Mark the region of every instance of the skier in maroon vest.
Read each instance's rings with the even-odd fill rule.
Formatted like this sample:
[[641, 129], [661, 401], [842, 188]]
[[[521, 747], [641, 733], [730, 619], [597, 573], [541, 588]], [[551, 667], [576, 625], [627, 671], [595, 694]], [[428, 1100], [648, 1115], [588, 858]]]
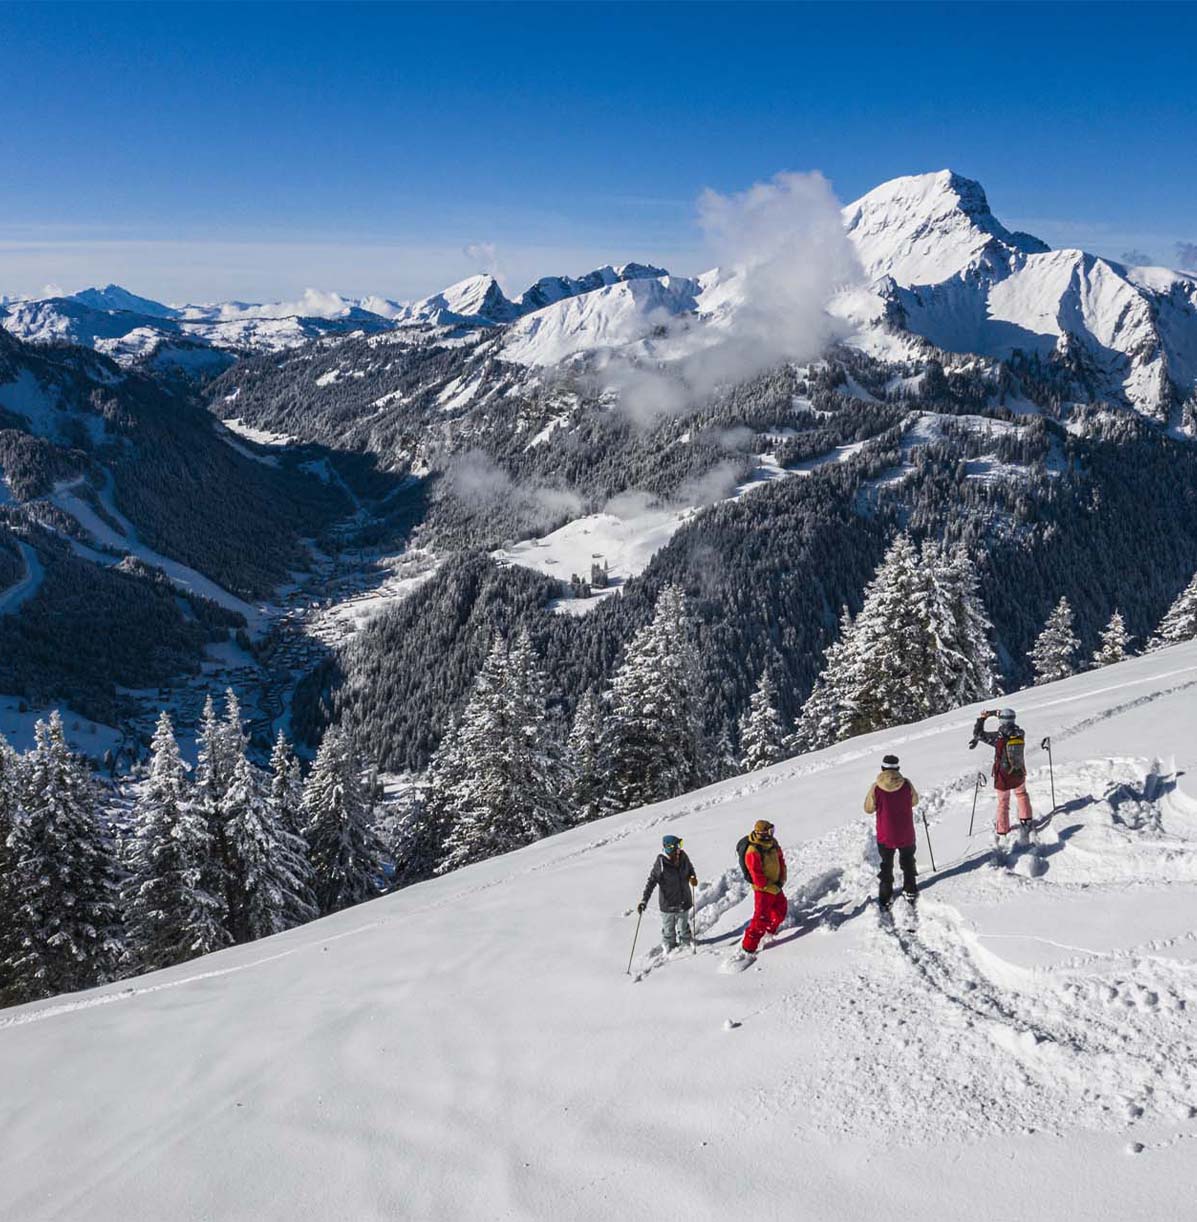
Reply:
[[894, 858], [897, 853], [903, 876], [903, 894], [912, 903], [917, 899], [916, 840], [913, 810], [919, 799], [915, 786], [899, 772], [899, 758], [891, 754], [883, 757], [881, 773], [869, 790], [864, 803], [865, 813], [876, 815], [876, 835], [881, 860], [878, 901], [883, 912], [892, 905], [894, 890]]

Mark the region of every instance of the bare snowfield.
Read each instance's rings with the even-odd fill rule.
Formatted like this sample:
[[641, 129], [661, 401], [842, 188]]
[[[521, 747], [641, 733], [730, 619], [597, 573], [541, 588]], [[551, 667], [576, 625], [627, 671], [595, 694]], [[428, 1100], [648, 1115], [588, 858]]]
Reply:
[[[1028, 731], [1031, 796], [1040, 814], [1052, 805], [1042, 735], [1052, 735], [1058, 810], [1036, 849], [997, 866], [988, 851], [993, 792], [982, 789], [973, 838], [967, 832], [974, 779], [989, 758], [967, 749], [972, 709], [861, 739], [660, 804], [603, 820], [308, 926], [144, 978], [6, 1012], [0, 1018], [6, 1137], [0, 1145], [0, 1215], [17, 1219], [463, 1219], [766, 1218], [853, 1222], [884, 1210], [982, 1222], [1187, 1217], [1197, 1179], [1197, 642], [1008, 698]], [[873, 905], [875, 860], [861, 801], [884, 751], [895, 750], [922, 793], [939, 871], [933, 875], [920, 828], [923, 894], [917, 927], [899, 910], [893, 931], [882, 928]], [[760, 816], [774, 820], [790, 862], [791, 921], [747, 972], [720, 971], [750, 909], [734, 858], [734, 842]], [[640, 890], [664, 829], [682, 835], [699, 873], [699, 953], [665, 961], [652, 952], [657, 922], [646, 914], [633, 976], [625, 975]]]

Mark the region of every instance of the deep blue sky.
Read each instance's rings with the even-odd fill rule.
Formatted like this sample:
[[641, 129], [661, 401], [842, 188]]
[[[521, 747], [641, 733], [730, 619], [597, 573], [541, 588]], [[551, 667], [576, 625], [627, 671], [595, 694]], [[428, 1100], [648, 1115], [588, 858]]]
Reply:
[[651, 258], [688, 273], [702, 266], [693, 200], [703, 187], [734, 191], [782, 170], [823, 170], [845, 202], [889, 177], [950, 166], [982, 181], [999, 218], [1049, 240], [1117, 256], [1131, 248], [1175, 264], [1177, 241], [1197, 242], [1197, 96], [1192, 85], [1197, 6], [1180, 4], [943, 5], [499, 4], [48, 4], [0, 4], [0, 163], [4, 168], [0, 231], [0, 294], [111, 279], [169, 299], [290, 296], [306, 286], [409, 297], [480, 269], [489, 256], [465, 247], [491, 243], [512, 290], [538, 274], [582, 271], [596, 262]]

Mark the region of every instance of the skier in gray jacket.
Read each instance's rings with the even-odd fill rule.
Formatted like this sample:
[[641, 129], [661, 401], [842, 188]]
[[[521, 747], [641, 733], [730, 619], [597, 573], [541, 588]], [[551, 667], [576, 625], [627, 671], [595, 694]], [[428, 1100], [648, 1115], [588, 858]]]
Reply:
[[674, 950], [678, 946], [693, 946], [693, 937], [689, 920], [689, 912], [693, 905], [692, 888], [697, 886], [697, 877], [692, 863], [682, 848], [682, 840], [675, 835], [665, 835], [662, 841], [662, 851], [654, 863], [647, 880], [638, 912], [643, 913], [654, 889], [658, 889], [662, 928], [662, 941], [666, 952]]

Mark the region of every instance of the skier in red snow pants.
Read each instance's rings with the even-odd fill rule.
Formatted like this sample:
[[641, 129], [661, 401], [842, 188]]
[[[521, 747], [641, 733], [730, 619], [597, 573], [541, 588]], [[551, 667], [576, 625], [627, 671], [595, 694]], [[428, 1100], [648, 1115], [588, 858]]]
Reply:
[[760, 819], [749, 836], [744, 862], [754, 890], [754, 914], [745, 932], [742, 943], [743, 950], [750, 954], [756, 953], [762, 937], [776, 933], [787, 913], [787, 901], [782, 889], [786, 881], [786, 866], [783, 852], [773, 836], [773, 824]]

